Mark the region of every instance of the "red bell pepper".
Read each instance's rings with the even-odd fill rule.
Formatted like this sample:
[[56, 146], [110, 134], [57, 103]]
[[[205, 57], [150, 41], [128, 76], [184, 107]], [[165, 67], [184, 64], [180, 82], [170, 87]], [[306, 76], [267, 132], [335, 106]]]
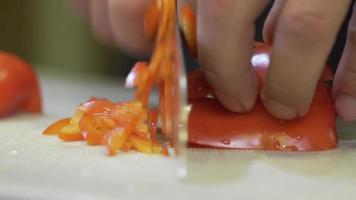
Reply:
[[42, 111], [41, 98], [41, 94], [37, 77], [30, 65], [20, 58], [12, 54], [5, 52], [0, 52], [0, 117], [5, 117], [14, 113], [20, 112], [24, 112], [39, 113]]
[[[244, 114], [238, 114], [229, 111], [222, 106], [214, 96], [214, 92], [204, 78], [202, 74], [199, 70], [193, 72], [188, 76], [189, 97], [192, 108], [189, 118], [189, 147], [205, 147], [247, 149], [273, 150], [296, 151], [303, 151], [326, 150], [335, 148], [337, 144], [336, 125], [336, 114], [331, 95], [330, 85], [323, 81], [332, 79], [332, 72], [327, 66], [317, 86], [316, 93], [311, 105], [308, 113], [305, 117], [294, 120], [279, 120], [270, 115], [265, 109], [259, 98], [255, 106], [251, 112]], [[257, 72], [261, 88], [265, 78], [269, 62], [270, 47], [256, 42], [255, 56], [260, 56], [260, 58], [254, 57], [252, 62]]]

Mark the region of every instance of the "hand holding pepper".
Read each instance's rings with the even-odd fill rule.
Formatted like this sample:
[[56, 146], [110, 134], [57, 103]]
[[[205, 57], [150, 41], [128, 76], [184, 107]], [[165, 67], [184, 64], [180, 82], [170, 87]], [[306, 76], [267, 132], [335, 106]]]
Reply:
[[[272, 115], [284, 119], [291, 119], [304, 116], [308, 110], [315, 91], [316, 85], [336, 37], [338, 31], [351, 5], [351, 0], [341, 0], [337, 1], [329, 0], [300, 0], [296, 1], [276, 0], [265, 23], [264, 32], [264, 41], [273, 45], [272, 52], [271, 65], [262, 94], [262, 99], [267, 109]], [[187, 0], [183, 2], [189, 4], [197, 14], [197, 40], [198, 58], [206, 78], [213, 87], [220, 101], [226, 108], [238, 112], [246, 112], [252, 110], [257, 94], [257, 81], [255, 73], [250, 63], [253, 47], [255, 28], [254, 23], [256, 19], [267, 5], [269, 1], [251, 0]], [[134, 54], [143, 54], [149, 52], [153, 42], [145, 38], [144, 23], [145, 12], [151, 1], [143, 0], [112, 0], [90, 1], [76, 0], [78, 4], [81, 1], [90, 17], [95, 31], [100, 39], [110, 44], [115, 41], [118, 45]], [[333, 93], [335, 100], [335, 106], [339, 116], [347, 120], [356, 120], [356, 56], [356, 46], [354, 41], [356, 16], [350, 20], [347, 42], [334, 82]]]

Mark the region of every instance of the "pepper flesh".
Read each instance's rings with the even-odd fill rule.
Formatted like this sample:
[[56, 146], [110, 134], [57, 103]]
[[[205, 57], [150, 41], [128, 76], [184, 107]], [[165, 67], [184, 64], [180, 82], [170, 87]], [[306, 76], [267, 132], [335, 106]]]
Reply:
[[[189, 147], [202, 147], [244, 149], [274, 150], [291, 151], [305, 151], [328, 150], [336, 147], [338, 141], [336, 133], [336, 114], [331, 94], [330, 85], [323, 81], [329, 81], [332, 75], [330, 70], [327, 65], [317, 86], [316, 92], [308, 113], [305, 117], [294, 120], [280, 120], [270, 115], [266, 110], [260, 99], [258, 99], [252, 111], [245, 114], [238, 114], [229, 111], [222, 106], [215, 97], [212, 88], [205, 80], [201, 71], [194, 71], [189, 75], [188, 82], [189, 100], [192, 106], [188, 124], [189, 138]], [[253, 65], [255, 67], [259, 82], [259, 87], [262, 88], [268, 67], [269, 61], [262, 59], [256, 59]], [[260, 43], [256, 43], [255, 57], [263, 54], [264, 58], [269, 58], [270, 52], [270, 47]]]

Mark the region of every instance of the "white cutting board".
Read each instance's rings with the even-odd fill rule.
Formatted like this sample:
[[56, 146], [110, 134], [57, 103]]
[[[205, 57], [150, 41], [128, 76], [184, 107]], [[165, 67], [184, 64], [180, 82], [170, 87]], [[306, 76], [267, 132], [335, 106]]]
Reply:
[[55, 137], [47, 137], [41, 135], [42, 130], [52, 122], [61, 117], [70, 116], [79, 102], [83, 102], [91, 96], [108, 97], [120, 100], [129, 99], [131, 93], [122, 89], [119, 82], [91, 78], [85, 79], [90, 81], [81, 81], [68, 78], [64, 80], [43, 76], [42, 83], [44, 93], [46, 114], [42, 116], [19, 115], [0, 122], [0, 199], [81, 199], [85, 200], [94, 199], [170, 199], [286, 199], [320, 199], [324, 200], [333, 199], [356, 199], [356, 132], [354, 128], [342, 124], [342, 135], [349, 140], [342, 140], [337, 150], [317, 153], [281, 153], [246, 151], [188, 150], [187, 173], [186, 179], [179, 179], [176, 175], [176, 161], [172, 158], [132, 153], [121, 154], [115, 157], [106, 157], [102, 147], [89, 147], [80, 142], [70, 143], [63, 143]]

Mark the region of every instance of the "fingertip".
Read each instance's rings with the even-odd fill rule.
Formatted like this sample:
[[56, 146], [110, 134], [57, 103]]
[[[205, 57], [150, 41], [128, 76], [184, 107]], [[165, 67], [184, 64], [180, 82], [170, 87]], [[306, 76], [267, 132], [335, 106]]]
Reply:
[[251, 70], [250, 78], [245, 79], [245, 83], [242, 88], [240, 88], [234, 87], [238, 89], [237, 91], [232, 90], [228, 91], [219, 90], [219, 89], [215, 90], [215, 93], [221, 104], [226, 108], [234, 112], [243, 113], [244, 113], [248, 112], [252, 110], [255, 104], [258, 94], [257, 83], [257, 79], [256, 75], [253, 70], [252, 72]]
[[242, 100], [238, 98], [223, 94], [224, 93], [215, 92], [216, 95], [219, 100], [220, 103], [226, 108], [231, 111], [239, 113], [244, 113], [248, 112], [252, 110], [255, 104], [256, 99], [256, 95], [250, 94], [246, 99]]
[[234, 112], [241, 113], [245, 112], [244, 109], [239, 101], [234, 98], [229, 97], [223, 94], [216, 92], [215, 93], [220, 103], [227, 109]]
[[356, 121], [356, 99], [352, 97], [345, 95], [340, 95], [342, 96], [337, 96], [335, 100], [335, 107], [339, 117], [346, 121]]
[[299, 110], [292, 106], [287, 105], [276, 99], [271, 97], [266, 94], [265, 90], [263, 90], [261, 94], [261, 99], [267, 111], [273, 116], [279, 119], [287, 120], [291, 120], [305, 116], [308, 110], [308, 108], [304, 109], [299, 109]]

